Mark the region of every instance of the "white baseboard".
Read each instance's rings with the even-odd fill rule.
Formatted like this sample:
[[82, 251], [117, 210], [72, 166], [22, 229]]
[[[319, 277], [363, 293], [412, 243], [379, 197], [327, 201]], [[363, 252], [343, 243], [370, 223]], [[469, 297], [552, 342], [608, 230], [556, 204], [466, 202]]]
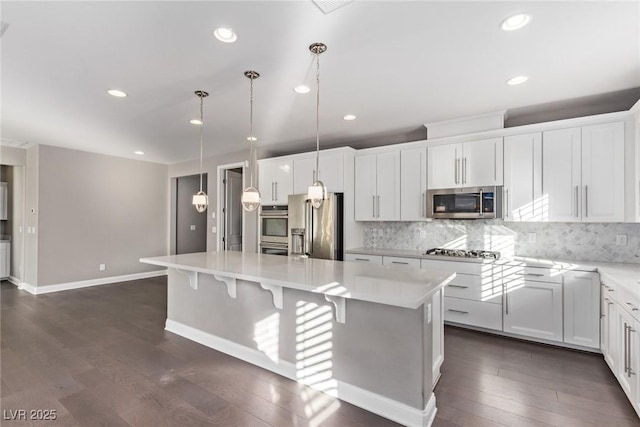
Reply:
[[20, 287], [20, 283], [21, 283], [20, 279], [17, 278], [13, 276], [9, 276], [6, 280], [7, 280], [11, 283], [18, 287]]
[[[336, 380], [336, 397], [342, 400], [391, 420], [407, 426], [426, 427], [430, 426], [435, 418], [437, 409], [435, 396], [432, 392], [424, 410], [420, 410], [400, 402], [344, 382]], [[297, 382], [296, 368], [293, 363], [281, 360], [276, 362], [271, 359], [261, 352], [245, 346], [211, 334], [167, 318], [165, 329], [171, 332], [201, 344], [276, 373]]]
[[83, 288], [108, 284], [143, 279], [167, 275], [167, 270], [157, 270], [155, 271], [116, 276], [80, 281], [57, 284], [52, 285], [38, 286], [37, 287], [24, 282], [19, 283], [19, 288], [27, 291], [32, 294], [37, 295], [68, 290]]

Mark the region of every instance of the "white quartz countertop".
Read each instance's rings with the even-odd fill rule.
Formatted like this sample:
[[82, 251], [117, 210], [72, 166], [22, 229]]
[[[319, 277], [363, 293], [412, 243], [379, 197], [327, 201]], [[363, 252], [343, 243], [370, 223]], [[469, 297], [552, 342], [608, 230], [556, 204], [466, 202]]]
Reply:
[[439, 270], [406, 268], [406, 266], [384, 266], [337, 261], [224, 251], [141, 258], [140, 262], [188, 271], [221, 276], [328, 295], [384, 304], [406, 308], [417, 309], [432, 297], [435, 292], [454, 278], [455, 274]]

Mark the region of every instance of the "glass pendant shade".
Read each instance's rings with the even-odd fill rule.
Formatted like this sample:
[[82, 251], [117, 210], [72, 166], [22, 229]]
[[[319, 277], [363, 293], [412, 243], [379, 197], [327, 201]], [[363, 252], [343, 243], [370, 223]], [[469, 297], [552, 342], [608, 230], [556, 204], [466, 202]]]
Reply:
[[257, 140], [253, 134], [253, 81], [261, 75], [254, 71], [245, 71], [244, 76], [250, 79], [250, 129], [249, 136], [247, 139], [250, 143], [249, 163], [250, 185], [244, 189], [241, 198], [242, 207], [245, 211], [250, 212], [257, 210], [260, 205], [261, 197], [259, 190], [253, 186], [253, 173], [255, 161], [253, 146], [253, 142]]
[[326, 198], [326, 188], [322, 182], [318, 180], [313, 183], [312, 186], [308, 186], [308, 192], [307, 196], [313, 208], [318, 209]]
[[196, 209], [198, 213], [203, 213], [207, 208], [208, 202], [208, 198], [207, 194], [203, 191], [200, 191], [193, 196], [193, 200], [192, 202]]
[[242, 194], [241, 199], [242, 205], [245, 210], [249, 212], [255, 211], [260, 205], [261, 197], [259, 191], [254, 187], [250, 186], [245, 189]]

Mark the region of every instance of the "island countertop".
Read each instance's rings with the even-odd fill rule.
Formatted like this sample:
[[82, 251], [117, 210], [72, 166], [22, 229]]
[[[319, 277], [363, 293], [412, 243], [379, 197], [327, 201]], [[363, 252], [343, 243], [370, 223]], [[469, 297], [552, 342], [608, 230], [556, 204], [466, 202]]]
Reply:
[[413, 309], [417, 309], [430, 299], [440, 288], [450, 282], [456, 276], [450, 272], [430, 269], [422, 270], [396, 266], [365, 265], [356, 263], [306, 258], [302, 258], [224, 251], [141, 258], [140, 262], [188, 271], [214, 275], [295, 289], [331, 296], [335, 296]]

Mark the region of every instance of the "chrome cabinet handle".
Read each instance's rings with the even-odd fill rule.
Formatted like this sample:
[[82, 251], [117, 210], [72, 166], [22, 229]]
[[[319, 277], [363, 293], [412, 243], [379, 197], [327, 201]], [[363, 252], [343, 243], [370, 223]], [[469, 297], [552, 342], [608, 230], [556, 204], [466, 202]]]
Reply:
[[397, 264], [406, 265], [410, 264], [408, 262], [404, 262], [392, 261], [392, 264]]
[[484, 215], [483, 208], [483, 198], [484, 196], [482, 188], [480, 191], [479, 200], [479, 215], [482, 216]]
[[579, 194], [579, 187], [577, 186], [575, 186], [575, 216], [578, 217], [579, 217], [579, 206], [578, 202]]
[[377, 216], [379, 219], [380, 215], [380, 197], [379, 195], [375, 196], [377, 197]]
[[528, 276], [539, 277], [543, 277], [544, 275], [545, 274], [533, 273], [515, 273], [515, 275], [522, 276]]
[[276, 180], [275, 185], [275, 199], [278, 200], [278, 183]]
[[508, 217], [510, 216], [509, 207], [509, 190], [507, 189], [505, 189], [505, 193], [506, 193], [505, 197], [506, 201], [506, 217]]
[[467, 171], [467, 159], [465, 156], [462, 161], [463, 168], [462, 171], [462, 183], [464, 184], [466, 183]]
[[608, 289], [608, 292], [613, 292], [616, 290], [612, 289]]
[[271, 200], [273, 201], [274, 199], [274, 195], [275, 193], [274, 188], [274, 184], [276, 183], [272, 182], [272, 188], [271, 186], [272, 195]]
[[375, 218], [375, 195], [372, 195], [372, 217]]
[[356, 261], [363, 261], [367, 262], [371, 261], [369, 259], [359, 258], [355, 258]]
[[585, 185], [585, 217], [588, 217], [588, 185]]
[[454, 181], [457, 185], [459, 182], [459, 159], [457, 156], [457, 150], [454, 150]]
[[508, 315], [509, 313], [509, 295], [507, 291], [505, 294], [505, 314]]
[[468, 289], [470, 287], [466, 286], [459, 285], [449, 284], [451, 285], [447, 285], [452, 288]]
[[465, 311], [452, 309], [448, 309], [448, 311], [462, 314], [467, 314], [470, 312]]
[[627, 347], [628, 347], [627, 342], [628, 338], [627, 333], [627, 324], [625, 321], [624, 326], [624, 342], [623, 346], [624, 356], [624, 372], [628, 374], [628, 361], [627, 356], [628, 358]]
[[421, 210], [422, 214], [421, 217], [426, 217], [426, 192], [423, 192], [422, 195], [422, 203]]

